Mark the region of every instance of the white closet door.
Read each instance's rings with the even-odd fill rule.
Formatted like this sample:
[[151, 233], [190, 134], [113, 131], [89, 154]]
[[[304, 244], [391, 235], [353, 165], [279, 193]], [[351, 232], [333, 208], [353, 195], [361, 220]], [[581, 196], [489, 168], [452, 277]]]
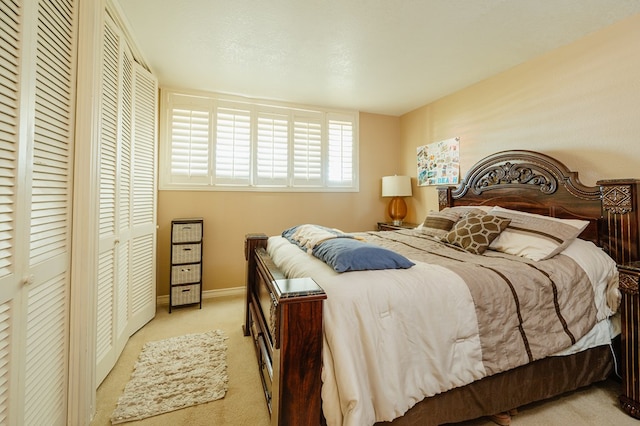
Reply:
[[157, 177], [157, 101], [158, 91], [156, 78], [136, 62], [134, 66], [133, 107], [133, 150], [132, 203], [131, 288], [131, 309], [130, 332], [132, 334], [153, 318], [156, 310], [156, 271]]
[[104, 25], [104, 35], [100, 129], [100, 186], [97, 320], [96, 371], [96, 382], [100, 383], [115, 364], [129, 337], [155, 315], [156, 184], [156, 122], [157, 84], [154, 77], [135, 62], [125, 37], [108, 15]]
[[18, 218], [24, 215], [24, 205], [21, 212], [17, 204], [18, 176], [25, 173], [24, 167], [18, 160], [23, 143], [25, 131], [21, 129], [20, 100], [21, 89], [20, 60], [23, 20], [22, 2], [15, 3], [8, 0], [0, 0], [0, 26], [2, 33], [0, 48], [0, 223], [0, 382], [4, 385], [0, 386], [0, 424], [12, 424], [19, 418], [15, 414], [19, 407], [19, 371], [25, 367], [20, 361], [20, 355], [24, 353], [24, 349], [19, 348], [17, 336], [20, 332], [18, 328], [20, 320], [25, 319], [24, 309], [19, 297], [22, 292], [21, 276], [27, 271], [16, 263]]
[[120, 65], [121, 41], [120, 35], [112, 22], [106, 18], [104, 26], [101, 105], [99, 138], [100, 136], [99, 219], [98, 278], [97, 300], [96, 373], [98, 384], [102, 381], [115, 363], [117, 357], [116, 353], [117, 341], [115, 330], [119, 312], [117, 310], [117, 257], [119, 245], [117, 216], [118, 196], [118, 142], [120, 131], [119, 127], [120, 93], [119, 86], [121, 69]]
[[77, 11], [73, 0], [44, 0], [26, 3], [1, 0], [2, 42], [0, 46], [0, 223], [0, 277], [0, 347], [0, 374], [2, 381], [0, 400], [0, 424], [37, 424], [66, 425], [69, 330], [69, 294], [71, 199], [75, 89]]
[[132, 137], [133, 57], [124, 38], [120, 35], [120, 78], [118, 86], [120, 90], [119, 109], [119, 128], [117, 144], [117, 177], [116, 184], [117, 192], [115, 212], [117, 234], [115, 243], [115, 262], [114, 305], [115, 319], [113, 331], [115, 345], [113, 349], [116, 361], [130, 337], [129, 329], [130, 315], [130, 299], [131, 267], [130, 262], [132, 246], [131, 222], [132, 210], [131, 195]]
[[71, 214], [74, 127], [77, 11], [73, 0], [39, 0], [37, 19], [34, 133], [33, 149], [30, 241], [29, 260], [31, 281], [28, 287], [24, 424], [66, 424], [69, 330], [69, 309]]

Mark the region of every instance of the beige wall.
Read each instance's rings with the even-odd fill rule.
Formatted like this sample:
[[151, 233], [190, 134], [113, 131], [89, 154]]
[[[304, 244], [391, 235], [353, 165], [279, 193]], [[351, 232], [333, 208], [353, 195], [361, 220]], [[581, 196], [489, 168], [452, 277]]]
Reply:
[[406, 174], [413, 177], [414, 196], [407, 199], [408, 209], [407, 221], [419, 223], [430, 209], [437, 209], [437, 198], [433, 187], [416, 187], [416, 147], [456, 136], [461, 138], [461, 175], [479, 159], [496, 151], [508, 149], [529, 149], [546, 153], [562, 161], [570, 168], [579, 172], [582, 183], [593, 185], [598, 179], [640, 177], [640, 31], [640, 14], [585, 38], [441, 99], [398, 118], [364, 113], [360, 113], [360, 193], [285, 193], [160, 191], [158, 211], [158, 295], [168, 295], [170, 222], [172, 218], [202, 216], [205, 221], [204, 291], [244, 286], [243, 242], [245, 233], [260, 232], [272, 235], [298, 223], [319, 223], [351, 231], [372, 229], [384, 217], [387, 200], [380, 197], [381, 175]]
[[384, 219], [386, 200], [380, 197], [381, 177], [388, 174], [397, 174], [400, 161], [399, 144], [399, 118], [361, 113], [359, 119], [359, 149], [360, 191], [356, 193], [286, 193], [244, 192], [180, 191], [160, 191], [158, 198], [158, 283], [157, 294], [161, 296], [169, 294], [170, 231], [172, 218], [185, 217], [204, 217], [204, 229], [203, 290], [214, 290], [244, 286], [245, 281], [244, 235], [259, 232], [269, 235], [278, 234], [288, 227], [303, 223], [316, 223], [351, 231], [373, 230], [377, 222]]
[[[640, 178], [640, 14], [627, 20], [488, 79], [416, 110], [401, 117], [402, 169], [406, 173], [416, 177], [415, 154], [418, 146], [457, 136], [461, 138], [461, 172], [462, 176], [476, 161], [493, 152], [509, 149], [526, 149], [539, 151], [557, 158], [573, 170], [579, 171], [581, 182], [592, 186], [598, 179], [631, 177]], [[421, 218], [430, 209], [437, 209], [437, 198], [433, 187], [421, 187], [414, 191], [413, 205]]]

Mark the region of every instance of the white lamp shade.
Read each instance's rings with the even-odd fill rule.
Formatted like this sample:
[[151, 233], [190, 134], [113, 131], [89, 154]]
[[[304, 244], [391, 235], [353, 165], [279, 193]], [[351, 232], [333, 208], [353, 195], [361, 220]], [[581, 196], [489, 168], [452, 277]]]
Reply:
[[411, 178], [408, 176], [386, 176], [382, 178], [382, 197], [403, 197], [412, 195]]

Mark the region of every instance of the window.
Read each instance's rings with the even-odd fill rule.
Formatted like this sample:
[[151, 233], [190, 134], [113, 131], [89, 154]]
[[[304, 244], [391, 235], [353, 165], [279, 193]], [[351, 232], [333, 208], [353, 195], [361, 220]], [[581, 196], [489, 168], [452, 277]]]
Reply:
[[357, 191], [357, 137], [358, 113], [354, 111], [333, 111], [219, 96], [196, 95], [163, 90], [161, 110], [160, 189], [242, 190], [295, 191]]

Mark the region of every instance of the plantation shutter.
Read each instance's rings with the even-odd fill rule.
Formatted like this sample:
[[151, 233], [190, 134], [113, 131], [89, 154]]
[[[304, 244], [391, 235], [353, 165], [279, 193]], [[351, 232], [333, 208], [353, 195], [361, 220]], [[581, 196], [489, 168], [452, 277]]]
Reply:
[[207, 108], [173, 106], [171, 110], [171, 130], [170, 157], [171, 181], [175, 183], [187, 182], [195, 184], [201, 183], [206, 185], [209, 181], [209, 168], [210, 120], [210, 112]]
[[320, 117], [314, 117], [296, 116], [294, 120], [293, 133], [293, 177], [294, 185], [301, 186], [321, 186], [323, 183], [322, 160], [322, 146], [321, 123]]
[[161, 189], [248, 190], [268, 188], [278, 191], [298, 190], [321, 191], [325, 189], [343, 192], [357, 189], [357, 113], [345, 111], [324, 111], [313, 107], [297, 108], [264, 101], [254, 102], [200, 94], [191, 94], [162, 90], [162, 100], [160, 154], [159, 184]]
[[256, 178], [257, 185], [286, 186], [288, 182], [288, 164], [289, 160], [288, 155], [288, 131], [289, 121], [287, 115], [281, 114], [259, 113], [257, 121]]
[[248, 185], [250, 181], [251, 143], [251, 115], [249, 110], [219, 107], [216, 114], [216, 139], [215, 162], [215, 184], [235, 184]]
[[348, 187], [353, 185], [354, 174], [353, 165], [354, 152], [353, 129], [353, 124], [351, 120], [344, 120], [328, 118], [328, 163], [327, 184], [330, 186], [344, 186]]

